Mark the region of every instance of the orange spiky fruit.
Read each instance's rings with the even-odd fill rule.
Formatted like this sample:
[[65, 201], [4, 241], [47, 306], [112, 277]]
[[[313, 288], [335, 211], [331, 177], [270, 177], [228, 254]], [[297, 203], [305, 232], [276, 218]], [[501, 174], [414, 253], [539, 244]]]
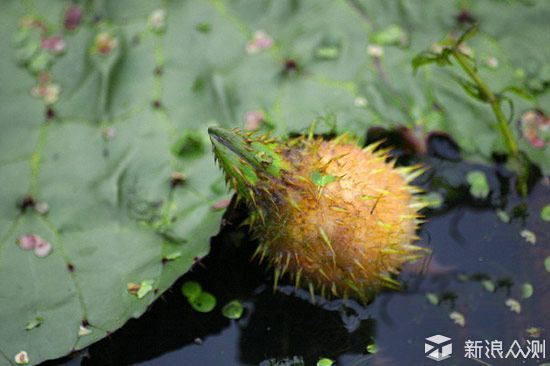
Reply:
[[398, 288], [400, 283], [392, 277], [405, 262], [418, 258], [423, 249], [412, 244], [417, 238], [416, 231], [422, 219], [417, 211], [426, 205], [415, 195], [421, 190], [409, 183], [423, 171], [420, 167], [395, 167], [384, 151], [376, 151], [376, 144], [362, 149], [349, 137], [344, 135], [330, 141], [317, 138], [298, 137], [282, 142], [264, 136], [212, 127], [209, 131], [217, 160], [224, 171], [228, 182], [236, 191], [239, 198], [245, 200], [250, 209], [249, 224], [260, 242], [255, 254], [262, 262], [265, 258], [274, 269], [276, 287], [279, 277], [288, 272], [298, 286], [306, 285], [312, 295], [317, 291], [322, 295], [351, 296], [367, 301], [383, 287]]

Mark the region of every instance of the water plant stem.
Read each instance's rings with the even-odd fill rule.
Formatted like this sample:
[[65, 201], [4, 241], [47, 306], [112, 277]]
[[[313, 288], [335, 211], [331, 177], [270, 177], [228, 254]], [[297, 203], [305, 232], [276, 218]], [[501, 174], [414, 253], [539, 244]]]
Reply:
[[523, 164], [519, 153], [519, 149], [515, 138], [510, 128], [508, 121], [503, 112], [501, 106], [501, 100], [493, 93], [485, 82], [481, 78], [473, 66], [469, 62], [466, 56], [461, 53], [456, 47], [451, 52], [452, 55], [463, 69], [477, 86], [483, 97], [490, 105], [497, 120], [497, 124], [511, 158], [511, 163], [512, 169], [516, 171], [518, 175], [518, 183], [517, 187], [518, 191], [522, 196], [526, 196], [528, 192], [527, 182], [528, 174], [528, 168]]
[[504, 139], [506, 145], [509, 152], [514, 158], [517, 157], [519, 150], [516, 141], [505, 116], [501, 108], [501, 103], [498, 97], [491, 91], [487, 85], [481, 78], [477, 72], [469, 63], [466, 57], [458, 49], [453, 49], [452, 54], [464, 71], [470, 76], [489, 103], [494, 113], [498, 123], [498, 127]]

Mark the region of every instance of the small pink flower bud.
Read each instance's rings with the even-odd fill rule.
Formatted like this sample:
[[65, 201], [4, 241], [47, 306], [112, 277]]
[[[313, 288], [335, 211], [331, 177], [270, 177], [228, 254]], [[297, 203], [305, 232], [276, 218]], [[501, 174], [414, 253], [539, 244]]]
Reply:
[[17, 241], [21, 249], [26, 250], [32, 250], [35, 248], [36, 244], [40, 239], [39, 237], [33, 234], [26, 234], [19, 237]]
[[65, 29], [70, 30], [75, 30], [80, 24], [82, 17], [82, 10], [79, 6], [73, 5], [75, 6], [72, 6], [67, 10], [65, 14], [64, 25]]

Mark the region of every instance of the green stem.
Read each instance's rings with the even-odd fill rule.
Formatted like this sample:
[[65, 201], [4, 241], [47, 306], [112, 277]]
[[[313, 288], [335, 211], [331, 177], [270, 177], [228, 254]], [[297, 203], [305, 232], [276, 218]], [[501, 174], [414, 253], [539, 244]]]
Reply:
[[527, 182], [528, 174], [528, 168], [524, 166], [520, 157], [517, 143], [501, 107], [501, 102], [497, 96], [492, 92], [476, 71], [471, 65], [466, 58], [459, 50], [455, 49], [451, 51], [454, 58], [455, 58], [462, 68], [475, 83], [490, 105], [497, 120], [499, 129], [508, 150], [512, 158], [512, 168], [518, 173], [518, 191], [522, 196], [526, 196], [528, 192]]
[[516, 141], [505, 116], [502, 110], [500, 101], [489, 88], [485, 82], [481, 79], [479, 75], [469, 63], [466, 57], [457, 50], [455, 49], [451, 53], [463, 69], [475, 83], [486, 98], [492, 109], [497, 119], [499, 129], [503, 137], [508, 150], [513, 157], [517, 157], [519, 150]]

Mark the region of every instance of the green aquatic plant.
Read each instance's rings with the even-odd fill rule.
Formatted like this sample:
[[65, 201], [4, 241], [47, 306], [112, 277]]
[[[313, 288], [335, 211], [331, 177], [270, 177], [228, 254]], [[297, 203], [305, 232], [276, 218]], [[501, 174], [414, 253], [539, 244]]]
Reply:
[[[510, 122], [514, 119], [514, 101], [507, 95], [513, 93], [529, 100], [535, 99], [527, 90], [512, 85], [504, 88], [498, 92], [494, 92], [482, 78], [477, 67], [477, 62], [466, 42], [476, 35], [479, 26], [475, 24], [466, 31], [457, 39], [447, 37], [430, 50], [421, 52], [411, 61], [415, 71], [422, 66], [435, 63], [441, 66], [450, 66], [455, 62], [467, 76], [467, 78], [453, 74], [452, 77], [468, 95], [478, 101], [489, 104], [497, 122], [496, 126], [500, 134], [510, 158], [510, 166], [518, 175], [518, 190], [523, 196], [527, 195], [527, 181], [529, 173], [529, 163], [525, 155], [519, 148], [518, 139], [512, 130]], [[503, 107], [506, 102], [509, 106], [510, 116], [506, 117]]]
[[211, 311], [216, 307], [217, 301], [215, 296], [208, 292], [203, 290], [201, 285], [197, 282], [193, 281], [187, 281], [181, 286], [181, 291], [184, 296], [188, 301], [190, 305], [195, 311], [203, 313], [207, 313]]

